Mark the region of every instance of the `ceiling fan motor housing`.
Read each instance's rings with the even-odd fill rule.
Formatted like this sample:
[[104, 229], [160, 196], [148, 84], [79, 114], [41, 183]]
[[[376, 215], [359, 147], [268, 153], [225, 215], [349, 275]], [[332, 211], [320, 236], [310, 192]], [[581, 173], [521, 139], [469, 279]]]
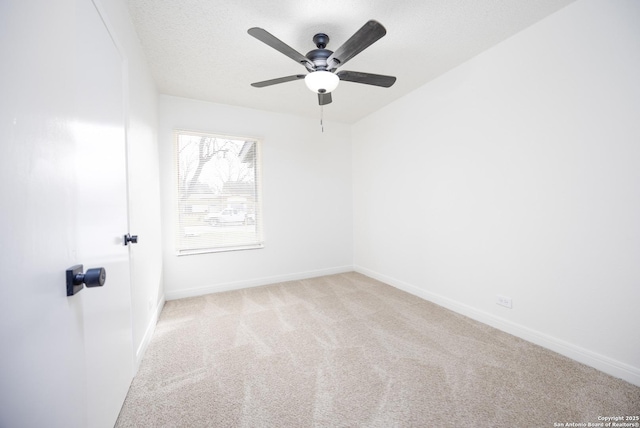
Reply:
[[327, 60], [333, 52], [329, 50], [325, 49], [314, 49], [306, 54], [306, 56], [314, 65], [316, 70], [326, 70], [327, 66]]

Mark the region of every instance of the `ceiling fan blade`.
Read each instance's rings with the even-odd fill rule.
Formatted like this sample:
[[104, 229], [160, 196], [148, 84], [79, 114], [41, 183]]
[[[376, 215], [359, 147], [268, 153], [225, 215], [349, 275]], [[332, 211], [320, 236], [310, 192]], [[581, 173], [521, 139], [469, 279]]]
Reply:
[[287, 82], [297, 80], [304, 79], [306, 75], [295, 75], [278, 78], [254, 83], [251, 84], [251, 86], [259, 88]]
[[353, 82], [378, 86], [387, 88], [392, 86], [396, 82], [396, 77], [376, 74], [365, 73], [361, 72], [347, 71], [340, 71], [335, 74], [342, 80]]
[[378, 22], [374, 20], [370, 20], [353, 35], [327, 59], [328, 69], [334, 69], [344, 64], [353, 57], [381, 38], [386, 34], [386, 29]]
[[303, 55], [262, 28], [254, 27], [247, 31], [250, 35], [282, 53], [298, 63], [303, 65], [308, 69], [313, 70], [313, 64]]
[[331, 93], [325, 93], [321, 94], [319, 93], [318, 95], [319, 105], [324, 105], [329, 104], [332, 102], [332, 98]]

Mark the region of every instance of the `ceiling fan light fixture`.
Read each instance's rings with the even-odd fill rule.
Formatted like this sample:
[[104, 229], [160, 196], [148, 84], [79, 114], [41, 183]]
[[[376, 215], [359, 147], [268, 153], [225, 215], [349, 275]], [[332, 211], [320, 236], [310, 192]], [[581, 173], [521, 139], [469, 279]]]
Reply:
[[321, 71], [315, 71], [310, 73], [305, 76], [305, 83], [310, 90], [316, 93], [329, 93], [336, 89], [340, 80], [338, 76], [332, 72], [319, 70]]

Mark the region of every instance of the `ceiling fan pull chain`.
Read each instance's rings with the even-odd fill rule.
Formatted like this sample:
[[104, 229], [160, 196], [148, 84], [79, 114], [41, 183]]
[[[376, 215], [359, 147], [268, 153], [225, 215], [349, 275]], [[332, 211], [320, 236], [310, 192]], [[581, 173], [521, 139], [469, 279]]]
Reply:
[[321, 115], [320, 120], [321, 130], [322, 134], [324, 132], [323, 119], [323, 107], [321, 104], [320, 108], [321, 106]]

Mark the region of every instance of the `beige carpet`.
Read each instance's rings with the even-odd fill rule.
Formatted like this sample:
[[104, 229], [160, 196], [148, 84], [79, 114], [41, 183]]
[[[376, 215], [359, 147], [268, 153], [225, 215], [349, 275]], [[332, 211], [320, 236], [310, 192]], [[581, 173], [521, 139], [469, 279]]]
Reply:
[[152, 341], [132, 385], [116, 427], [553, 427], [555, 423], [597, 423], [599, 416], [640, 415], [640, 388], [635, 386], [356, 273], [348, 273], [167, 302]]

